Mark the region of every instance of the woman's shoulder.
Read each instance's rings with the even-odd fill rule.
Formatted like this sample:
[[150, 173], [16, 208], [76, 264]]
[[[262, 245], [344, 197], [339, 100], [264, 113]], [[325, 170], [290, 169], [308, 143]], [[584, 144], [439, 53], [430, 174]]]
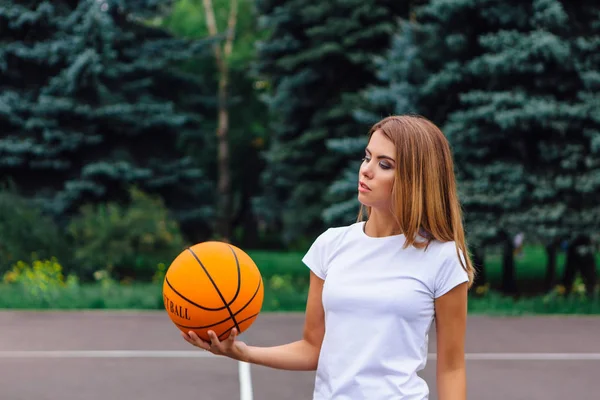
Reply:
[[327, 272], [329, 268], [329, 264], [332, 254], [335, 254], [337, 250], [343, 242], [347, 238], [349, 233], [352, 233], [353, 229], [357, 228], [356, 224], [343, 226], [331, 227], [320, 234], [314, 241], [303, 258], [302, 260], [319, 278], [323, 279], [327, 276]]
[[446, 293], [457, 285], [468, 281], [468, 274], [463, 265], [465, 265], [465, 256], [462, 251], [457, 246], [456, 241], [432, 241], [431, 255], [432, 259], [426, 264], [430, 267], [426, 269], [432, 281], [432, 292], [436, 298]]
[[356, 229], [360, 229], [360, 228], [364, 222], [357, 222], [352, 224], [340, 226], [333, 226], [328, 228], [317, 237], [316, 242], [331, 244], [340, 241], [344, 240], [348, 235], [353, 233]]
[[460, 258], [464, 258], [464, 254], [457, 246], [456, 241], [444, 241], [432, 240], [427, 247], [426, 254], [433, 259], [435, 259], [438, 263], [442, 264], [448, 262], [458, 261], [460, 255]]

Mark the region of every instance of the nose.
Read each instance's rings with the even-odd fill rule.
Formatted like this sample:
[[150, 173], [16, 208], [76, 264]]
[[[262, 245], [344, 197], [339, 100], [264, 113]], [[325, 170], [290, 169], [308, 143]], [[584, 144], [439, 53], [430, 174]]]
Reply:
[[372, 164], [368, 162], [364, 162], [361, 164], [360, 171], [361, 176], [371, 179], [373, 177], [373, 173], [371, 165]]

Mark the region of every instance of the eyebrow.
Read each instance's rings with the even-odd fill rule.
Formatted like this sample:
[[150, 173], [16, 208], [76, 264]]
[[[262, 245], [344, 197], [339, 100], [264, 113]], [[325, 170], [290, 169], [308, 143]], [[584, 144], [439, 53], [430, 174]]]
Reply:
[[[385, 155], [381, 155], [376, 158], [381, 159], [387, 159], [393, 162], [395, 162], [395, 160], [391, 157]], [[365, 151], [371, 154], [371, 151], [367, 148], [365, 148]]]

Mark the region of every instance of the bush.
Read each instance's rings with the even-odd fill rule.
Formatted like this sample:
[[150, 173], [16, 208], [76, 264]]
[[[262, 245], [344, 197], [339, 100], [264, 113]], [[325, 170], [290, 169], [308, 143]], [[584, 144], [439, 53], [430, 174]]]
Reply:
[[62, 267], [56, 258], [42, 260], [36, 260], [29, 264], [23, 261], [19, 261], [14, 265], [12, 269], [6, 272], [3, 277], [3, 282], [17, 287], [21, 289], [21, 293], [25, 298], [29, 302], [33, 301], [50, 307], [57, 299], [64, 296], [64, 290], [69, 290], [76, 289], [79, 284], [77, 277], [72, 274], [65, 278]]
[[0, 276], [10, 269], [17, 261], [32, 262], [38, 257], [44, 259], [56, 258], [64, 263], [67, 258], [68, 246], [65, 238], [58, 226], [50, 217], [43, 215], [39, 209], [31, 202], [14, 191], [5, 190], [0, 192]]
[[83, 206], [78, 217], [73, 218], [68, 227], [68, 232], [74, 244], [75, 252], [74, 257], [79, 266], [78, 275], [86, 281], [94, 279], [94, 274], [104, 271], [111, 277], [120, 281], [150, 281], [159, 270], [159, 265], [164, 264], [168, 265], [184, 248], [184, 240], [178, 225], [169, 215], [168, 211], [161, 199], [147, 195], [134, 188], [130, 191], [131, 201], [126, 207], [116, 203]]

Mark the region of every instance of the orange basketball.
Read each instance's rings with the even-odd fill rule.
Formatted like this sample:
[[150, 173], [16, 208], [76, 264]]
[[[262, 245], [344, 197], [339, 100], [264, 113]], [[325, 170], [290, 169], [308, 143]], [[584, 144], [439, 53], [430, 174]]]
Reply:
[[167, 270], [163, 285], [163, 297], [165, 309], [173, 323], [182, 331], [186, 333], [191, 330], [204, 340], [210, 340], [207, 332], [212, 329], [221, 340], [226, 339], [233, 328], [237, 328], [238, 334], [247, 330], [254, 322], [261, 310], [264, 294], [262, 278], [259, 270], [254, 262], [244, 251], [230, 244], [214, 241], [210, 241], [197, 244], [185, 250], [176, 257]]

